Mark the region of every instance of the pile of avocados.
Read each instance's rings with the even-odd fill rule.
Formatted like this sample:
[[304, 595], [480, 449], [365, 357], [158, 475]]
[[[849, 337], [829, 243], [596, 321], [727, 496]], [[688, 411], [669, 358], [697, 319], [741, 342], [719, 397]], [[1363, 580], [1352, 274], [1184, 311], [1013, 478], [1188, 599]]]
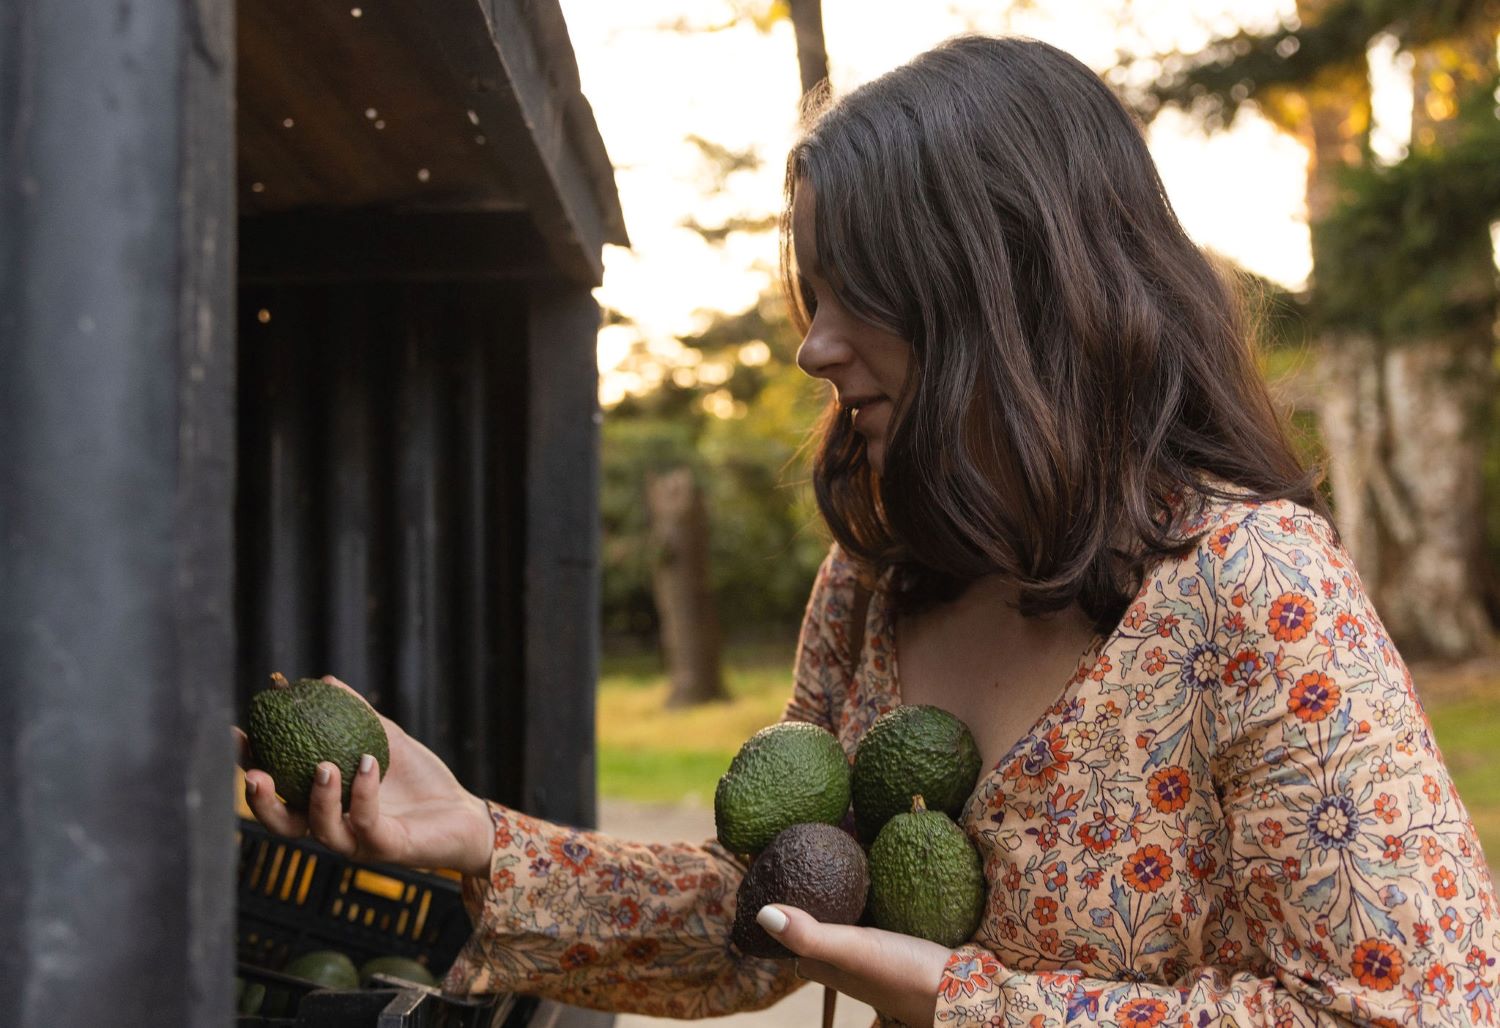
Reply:
[[[754, 920], [763, 905], [780, 902], [805, 910], [823, 923], [868, 924], [954, 947], [968, 940], [977, 928], [984, 908], [985, 888], [980, 857], [971, 840], [955, 821], [979, 777], [981, 758], [968, 726], [951, 713], [933, 705], [898, 705], [875, 720], [859, 744], [851, 765], [834, 734], [804, 722], [782, 722], [757, 731], [742, 747], [719, 782], [714, 799], [717, 839], [728, 851], [752, 861], [740, 887], [731, 939], [744, 954], [782, 959], [793, 955]], [[842, 828], [851, 803], [858, 840]]]

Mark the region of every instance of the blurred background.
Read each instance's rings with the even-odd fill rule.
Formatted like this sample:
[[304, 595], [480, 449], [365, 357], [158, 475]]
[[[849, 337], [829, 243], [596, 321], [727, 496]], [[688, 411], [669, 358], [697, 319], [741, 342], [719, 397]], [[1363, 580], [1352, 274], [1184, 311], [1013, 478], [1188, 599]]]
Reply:
[[1141, 117], [1172, 202], [1191, 236], [1224, 261], [1258, 318], [1262, 367], [1309, 460], [1323, 463], [1339, 526], [1390, 633], [1409, 662], [1445, 753], [1491, 853], [1500, 851], [1500, 674], [1492, 643], [1500, 609], [1500, 431], [1496, 415], [1496, 243], [1500, 204], [1500, 141], [1496, 71], [1500, 4], [1475, 0], [1290, 0], [956, 3], [873, 0], [563, 0], [584, 87], [609, 147], [633, 246], [606, 248], [599, 358], [603, 422], [604, 660], [598, 703], [600, 791], [606, 828], [663, 825], [664, 837], [679, 837], [673, 811], [700, 825], [715, 783], [744, 737], [778, 717], [787, 696], [798, 621], [827, 542], [807, 485], [806, 436], [826, 395], [794, 367], [797, 339], [776, 290], [776, 221], [801, 92], [826, 75], [840, 94], [958, 32], [1020, 33], [1055, 43], [1097, 70]]

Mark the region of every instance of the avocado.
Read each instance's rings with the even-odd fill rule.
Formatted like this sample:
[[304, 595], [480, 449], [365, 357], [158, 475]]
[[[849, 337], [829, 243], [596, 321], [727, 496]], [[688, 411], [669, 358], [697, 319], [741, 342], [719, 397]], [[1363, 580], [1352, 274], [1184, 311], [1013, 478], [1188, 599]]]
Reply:
[[819, 822], [831, 825], [841, 823], [850, 801], [850, 776], [848, 760], [837, 738], [825, 729], [806, 722], [782, 722], [759, 730], [745, 742], [717, 784], [714, 803], [717, 838], [730, 852], [741, 855], [753, 855], [764, 849], [784, 828], [803, 822]]
[[869, 914], [874, 926], [955, 947], [970, 939], [978, 927], [984, 909], [985, 887], [980, 856], [965, 832], [943, 812], [926, 809], [922, 796], [914, 795], [910, 812], [891, 817], [877, 837], [869, 853]]
[[908, 809], [914, 793], [924, 796], [928, 808], [956, 819], [978, 780], [982, 762], [977, 745], [965, 722], [936, 705], [900, 705], [877, 718], [857, 745], [851, 776], [851, 788], [856, 826], [860, 840], [870, 846], [890, 818]]
[[760, 909], [768, 903], [784, 903], [804, 910], [823, 923], [856, 924], [865, 905], [870, 883], [864, 851], [854, 839], [842, 829], [821, 823], [800, 823], [781, 831], [754, 861], [739, 887], [731, 938], [741, 951], [751, 956], [784, 958], [795, 955], [759, 926], [755, 918]]
[[333, 950], [319, 950], [303, 954], [293, 960], [283, 968], [283, 973], [331, 989], [357, 989], [360, 985], [360, 976], [352, 960], [344, 953]]
[[272, 687], [257, 694], [251, 701], [248, 726], [250, 748], [257, 766], [270, 774], [288, 807], [306, 811], [317, 765], [326, 760], [340, 767], [343, 806], [347, 811], [360, 757], [367, 752], [376, 758], [382, 778], [389, 767], [389, 743], [383, 727], [373, 709], [353, 691], [320, 680], [303, 679], [291, 685], [281, 674], [272, 674]]
[[437, 982], [432, 973], [423, 965], [406, 957], [390, 955], [372, 958], [361, 964], [358, 970], [361, 986], [367, 988], [373, 975], [381, 974], [430, 987], [436, 986]]
[[266, 986], [259, 982], [252, 982], [247, 984], [237, 1000], [236, 1007], [237, 1012], [242, 1015], [255, 1015], [260, 1012], [266, 996]]

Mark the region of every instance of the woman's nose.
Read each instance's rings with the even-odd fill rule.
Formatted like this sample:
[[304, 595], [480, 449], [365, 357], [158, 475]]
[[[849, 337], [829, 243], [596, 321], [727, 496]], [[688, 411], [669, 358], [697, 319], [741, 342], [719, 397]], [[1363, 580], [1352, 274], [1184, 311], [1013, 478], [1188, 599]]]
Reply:
[[816, 316], [797, 351], [796, 360], [798, 365], [809, 376], [827, 379], [832, 370], [848, 362], [852, 353], [847, 344], [841, 341], [837, 333], [830, 332], [826, 325], [820, 325]]

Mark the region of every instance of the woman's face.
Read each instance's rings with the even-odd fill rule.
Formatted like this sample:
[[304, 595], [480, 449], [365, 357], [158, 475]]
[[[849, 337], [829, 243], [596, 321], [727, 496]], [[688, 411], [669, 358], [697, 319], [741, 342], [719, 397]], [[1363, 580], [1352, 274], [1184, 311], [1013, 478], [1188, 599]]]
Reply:
[[816, 303], [813, 318], [797, 354], [797, 363], [808, 375], [829, 381], [855, 430], [865, 437], [867, 455], [875, 471], [881, 474], [894, 403], [899, 397], [908, 371], [911, 347], [906, 340], [856, 317], [840, 303], [817, 260], [813, 192], [804, 180], [796, 190], [792, 218], [796, 265], [801, 276], [810, 286]]

